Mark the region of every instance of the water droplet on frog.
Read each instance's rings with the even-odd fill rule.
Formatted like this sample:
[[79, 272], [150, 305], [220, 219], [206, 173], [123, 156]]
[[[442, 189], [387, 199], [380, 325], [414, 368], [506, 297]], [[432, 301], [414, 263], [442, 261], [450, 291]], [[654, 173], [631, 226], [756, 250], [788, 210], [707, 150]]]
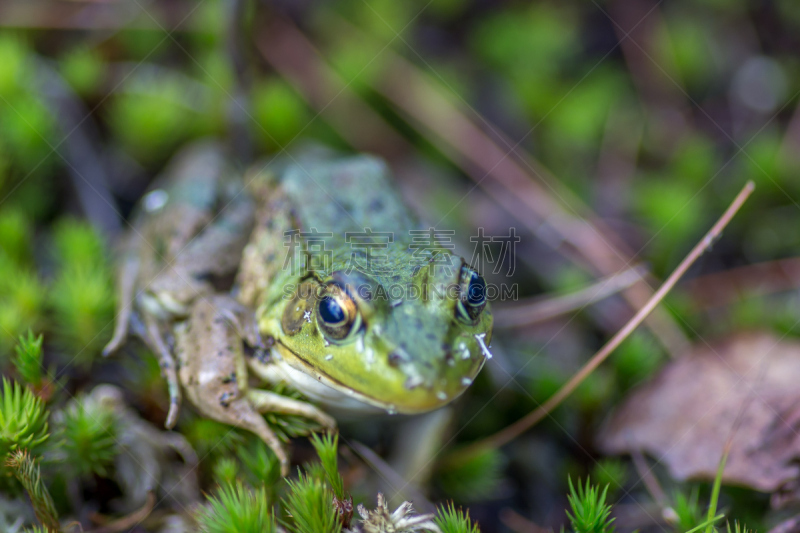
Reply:
[[167, 192], [162, 189], [157, 189], [148, 193], [143, 197], [142, 204], [146, 212], [151, 212], [159, 210], [167, 203], [169, 196]]
[[330, 360], [334, 357], [333, 356], [332, 354], [328, 354], [325, 356], [325, 360]]
[[356, 342], [356, 351], [360, 353], [363, 352], [364, 348], [364, 344], [363, 337], [358, 337], [357, 341]]
[[323, 339], [324, 345], [326, 347], [330, 346], [330, 342], [326, 339]]
[[388, 414], [390, 415], [394, 415], [397, 413], [396, 409], [394, 405], [389, 405], [387, 409]]
[[467, 377], [463, 377], [461, 380], [462, 385], [467, 386], [471, 385], [473, 380]]
[[439, 400], [446, 400], [447, 398], [447, 396], [445, 392], [443, 391], [438, 391], [436, 395]]

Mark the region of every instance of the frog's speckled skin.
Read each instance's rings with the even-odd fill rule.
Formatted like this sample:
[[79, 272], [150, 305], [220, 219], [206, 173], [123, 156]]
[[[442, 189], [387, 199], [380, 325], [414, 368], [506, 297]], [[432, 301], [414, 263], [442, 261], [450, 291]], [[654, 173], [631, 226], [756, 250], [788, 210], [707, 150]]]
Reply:
[[[161, 190], [145, 198], [144, 208], [127, 240], [119, 268], [119, 319], [107, 353], [123, 344], [133, 310], [141, 318], [143, 339], [161, 358], [172, 401], [167, 426], [175, 424], [182, 388], [187, 398], [205, 416], [249, 429], [260, 436], [278, 455], [285, 473], [289, 467], [286, 453], [259, 413], [271, 411], [303, 415], [331, 428], [335, 421], [312, 405], [248, 386], [248, 376], [272, 383], [286, 381], [307, 396], [334, 410], [421, 413], [449, 403], [467, 388], [484, 363], [492, 322], [489, 304], [473, 319], [465, 319], [458, 310], [463, 261], [440, 249], [438, 258], [414, 248], [409, 230], [420, 228], [390, 183], [385, 164], [372, 156], [340, 157], [321, 151], [275, 163], [246, 175], [247, 191], [242, 190], [241, 179], [227, 167], [219, 147], [205, 142], [183, 151], [171, 166]], [[359, 316], [343, 341], [328, 337], [320, 324], [318, 301], [334, 284]], [[374, 232], [393, 232], [393, 243], [372, 253], [387, 259], [369, 262], [364, 259], [354, 247], [345, 239], [348, 232], [363, 233], [367, 227]], [[304, 270], [306, 244], [301, 236], [315, 230], [332, 234], [324, 239], [330, 259], [314, 271]], [[233, 292], [219, 292], [219, 284], [238, 270]], [[264, 357], [246, 357], [244, 346], [261, 347], [270, 348]], [[299, 230], [299, 240], [287, 247], [286, 231]], [[452, 258], [449, 269], [440, 262]]]

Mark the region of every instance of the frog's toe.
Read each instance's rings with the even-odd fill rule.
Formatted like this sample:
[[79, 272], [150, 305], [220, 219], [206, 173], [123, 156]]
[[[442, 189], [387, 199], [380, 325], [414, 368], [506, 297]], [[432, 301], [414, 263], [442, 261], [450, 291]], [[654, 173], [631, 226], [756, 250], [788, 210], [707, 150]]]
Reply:
[[172, 429], [176, 424], [178, 419], [180, 408], [180, 403], [178, 398], [174, 397], [170, 399], [170, 405], [165, 423], [165, 429]]
[[286, 477], [289, 473], [290, 463], [287, 451], [283, 444], [277, 436], [269, 427], [262, 415], [257, 412], [253, 407], [252, 403], [243, 398], [239, 398], [230, 404], [227, 419], [218, 418], [218, 420], [243, 428], [257, 435], [275, 454], [279, 461], [281, 468], [281, 474]]
[[312, 404], [267, 391], [256, 389], [251, 389], [247, 391], [248, 398], [254, 407], [261, 413], [273, 412], [301, 416], [313, 420], [325, 428], [330, 429], [334, 429], [337, 425], [336, 420]]

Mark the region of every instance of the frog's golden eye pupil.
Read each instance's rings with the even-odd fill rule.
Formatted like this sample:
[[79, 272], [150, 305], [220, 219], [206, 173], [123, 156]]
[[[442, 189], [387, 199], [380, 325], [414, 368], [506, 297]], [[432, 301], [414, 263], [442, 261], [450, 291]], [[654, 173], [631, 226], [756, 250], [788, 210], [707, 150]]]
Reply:
[[320, 300], [319, 309], [320, 317], [327, 323], [333, 325], [343, 322], [346, 318], [345, 311], [338, 302], [329, 296], [325, 296]]
[[317, 301], [317, 322], [321, 330], [330, 341], [343, 341], [349, 336], [351, 332], [357, 330], [360, 323], [360, 313], [355, 302], [345, 289], [335, 284], [328, 284], [323, 290]]

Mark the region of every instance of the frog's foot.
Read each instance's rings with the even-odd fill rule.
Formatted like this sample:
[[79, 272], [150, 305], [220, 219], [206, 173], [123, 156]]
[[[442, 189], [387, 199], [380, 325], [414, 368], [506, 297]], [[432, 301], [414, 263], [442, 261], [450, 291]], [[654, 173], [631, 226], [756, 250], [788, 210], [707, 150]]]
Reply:
[[225, 419], [221, 421], [249, 431], [253, 433], [264, 441], [264, 442], [275, 454], [279, 461], [281, 470], [281, 475], [285, 477], [289, 474], [290, 464], [288, 454], [284, 445], [277, 436], [269, 427], [264, 418], [254, 407], [249, 398], [239, 398], [231, 402], [226, 409], [228, 412]]
[[[112, 338], [104, 348], [102, 352], [102, 356], [107, 356], [118, 350], [127, 338], [128, 330], [134, 306], [134, 296], [136, 285], [136, 281], [140, 265], [138, 260], [129, 256], [124, 259], [120, 267], [116, 282], [117, 282], [117, 292], [118, 296], [117, 300], [115, 324]], [[128, 249], [123, 252], [129, 254]]]
[[181, 401], [181, 391], [179, 383], [175, 361], [164, 339], [157, 321], [152, 315], [144, 314], [145, 330], [145, 338], [146, 342], [156, 353], [159, 358], [160, 362], [161, 371], [167, 382], [170, 399], [170, 405], [165, 425], [166, 429], [172, 429], [177, 422]]
[[275, 393], [257, 389], [251, 389], [247, 391], [247, 397], [255, 408], [261, 413], [266, 413], [271, 412], [283, 414], [300, 416], [315, 421], [323, 427], [329, 429], [334, 429], [336, 426], [336, 420], [315, 406], [309, 403], [297, 400]]
[[186, 396], [202, 415], [220, 422], [247, 430], [262, 439], [276, 455], [280, 463], [282, 476], [288, 475], [290, 463], [286, 448], [248, 397], [248, 376], [243, 350], [243, 341], [256, 346], [259, 342], [254, 314], [229, 296], [219, 294], [198, 300], [193, 307], [188, 320], [175, 327], [176, 353], [180, 362], [179, 376]]

